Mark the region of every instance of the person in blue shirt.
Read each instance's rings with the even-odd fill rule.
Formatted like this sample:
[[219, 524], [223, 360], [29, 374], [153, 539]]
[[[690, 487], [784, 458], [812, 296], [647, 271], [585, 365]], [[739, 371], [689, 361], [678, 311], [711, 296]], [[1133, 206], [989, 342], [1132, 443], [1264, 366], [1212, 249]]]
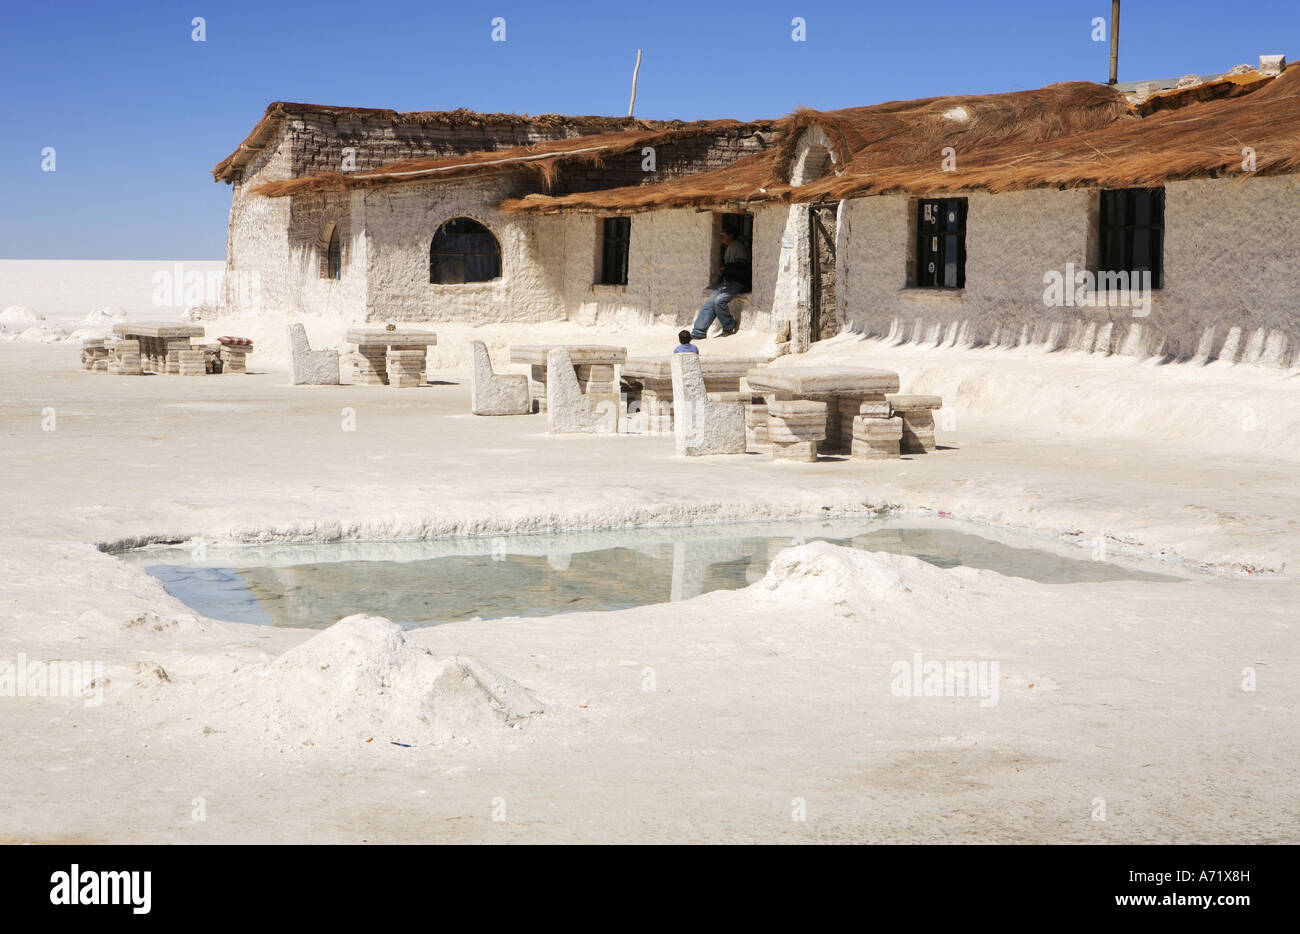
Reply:
[[679, 346], [674, 349], [673, 353], [690, 353], [699, 354], [698, 348], [691, 343], [692, 335], [690, 331], [686, 330], [681, 330], [678, 335], [679, 341]]

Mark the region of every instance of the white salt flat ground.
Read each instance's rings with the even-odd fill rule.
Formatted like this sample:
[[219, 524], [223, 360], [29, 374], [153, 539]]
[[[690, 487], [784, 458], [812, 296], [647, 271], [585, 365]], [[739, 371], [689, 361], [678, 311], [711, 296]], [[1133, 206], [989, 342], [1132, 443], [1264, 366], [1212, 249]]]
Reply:
[[[891, 366], [911, 392], [942, 391], [957, 419], [934, 455], [881, 463], [773, 464], [764, 456], [675, 460], [670, 438], [547, 437], [543, 418], [472, 418], [459, 361], [466, 331], [440, 328], [444, 384], [403, 391], [379, 387], [289, 387], [283, 370], [238, 377], [112, 377], [80, 371], [73, 345], [0, 345], [0, 425], [4, 528], [0, 542], [0, 658], [104, 659], [109, 683], [101, 709], [71, 699], [0, 698], [4, 841], [649, 841], [1296, 842], [1297, 584], [1300, 502], [1296, 486], [1300, 388], [1293, 373], [1154, 365], [1027, 352], [893, 348], [847, 336], [804, 358]], [[1257, 573], [1171, 584], [1139, 582], [1046, 586], [985, 573], [939, 572], [899, 558], [858, 558], [807, 545], [781, 573], [749, 589], [614, 613], [448, 624], [412, 636], [437, 654], [471, 656], [512, 677], [547, 707], [520, 730], [485, 730], [470, 742], [409, 749], [347, 737], [331, 748], [267, 744], [218, 696], [236, 668], [283, 652], [311, 634], [194, 620], [153, 581], [88, 544], [132, 539], [385, 537], [865, 511], [887, 506], [1027, 528], [1049, 536]], [[1001, 703], [985, 710], [973, 699], [892, 697], [890, 665], [920, 652], [927, 658], [1000, 660]], [[651, 349], [664, 335], [544, 327], [484, 335], [493, 343], [582, 338]], [[356, 432], [341, 431], [343, 407], [356, 410]], [[57, 431], [40, 430], [44, 407], [56, 410]], [[1245, 667], [1255, 669], [1259, 690], [1240, 690]], [[806, 801], [807, 821], [790, 819], [794, 798]], [[204, 798], [207, 820], [192, 821], [193, 798]], [[642, 690], [645, 668], [654, 669], [656, 691]], [[503, 799], [506, 821], [492, 820], [494, 799]], [[161, 626], [131, 624], [151, 611]], [[1091, 819], [1100, 797], [1107, 820]]]

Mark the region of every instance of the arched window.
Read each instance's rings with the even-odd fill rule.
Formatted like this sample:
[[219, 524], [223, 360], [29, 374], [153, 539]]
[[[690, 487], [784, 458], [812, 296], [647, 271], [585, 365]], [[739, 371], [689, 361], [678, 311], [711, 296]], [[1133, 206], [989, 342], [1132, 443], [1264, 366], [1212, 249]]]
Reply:
[[341, 243], [337, 226], [332, 226], [326, 250], [323, 276], [326, 278], [336, 280], [341, 279]]
[[453, 284], [488, 281], [499, 277], [501, 273], [501, 257], [499, 244], [491, 231], [479, 222], [467, 217], [457, 217], [443, 223], [434, 235], [430, 250], [430, 283]]

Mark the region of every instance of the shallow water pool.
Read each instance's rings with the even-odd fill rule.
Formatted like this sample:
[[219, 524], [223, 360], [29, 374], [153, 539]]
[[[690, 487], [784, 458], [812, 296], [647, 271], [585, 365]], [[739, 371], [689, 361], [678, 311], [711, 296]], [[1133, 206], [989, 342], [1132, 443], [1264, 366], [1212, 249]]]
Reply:
[[609, 610], [686, 599], [712, 590], [742, 588], [761, 579], [774, 555], [790, 545], [818, 539], [860, 549], [911, 555], [943, 568], [964, 565], [1047, 583], [1096, 582], [1136, 579], [1175, 582], [1187, 576], [1159, 564], [1092, 560], [1088, 549], [947, 523], [878, 519], [744, 523], [606, 532], [535, 534], [409, 542], [363, 542], [265, 546], [149, 547], [119, 554], [122, 559], [142, 566], [172, 594], [197, 612], [209, 618], [266, 625], [323, 628], [352, 613], [369, 612], [415, 627], [463, 619], [545, 616], [564, 612]]

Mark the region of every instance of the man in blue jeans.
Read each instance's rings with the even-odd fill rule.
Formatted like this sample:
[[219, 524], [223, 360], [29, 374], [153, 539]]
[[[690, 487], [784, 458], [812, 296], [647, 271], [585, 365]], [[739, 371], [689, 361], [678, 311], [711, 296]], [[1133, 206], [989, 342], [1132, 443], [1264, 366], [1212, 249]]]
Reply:
[[731, 336], [739, 330], [739, 324], [729, 311], [729, 304], [733, 296], [750, 290], [750, 253], [745, 244], [736, 238], [732, 230], [724, 228], [721, 233], [723, 248], [723, 264], [718, 269], [720, 280], [719, 286], [706, 301], [700, 311], [693, 326], [692, 335], [696, 340], [706, 338], [708, 329], [716, 317], [723, 327], [721, 336]]

